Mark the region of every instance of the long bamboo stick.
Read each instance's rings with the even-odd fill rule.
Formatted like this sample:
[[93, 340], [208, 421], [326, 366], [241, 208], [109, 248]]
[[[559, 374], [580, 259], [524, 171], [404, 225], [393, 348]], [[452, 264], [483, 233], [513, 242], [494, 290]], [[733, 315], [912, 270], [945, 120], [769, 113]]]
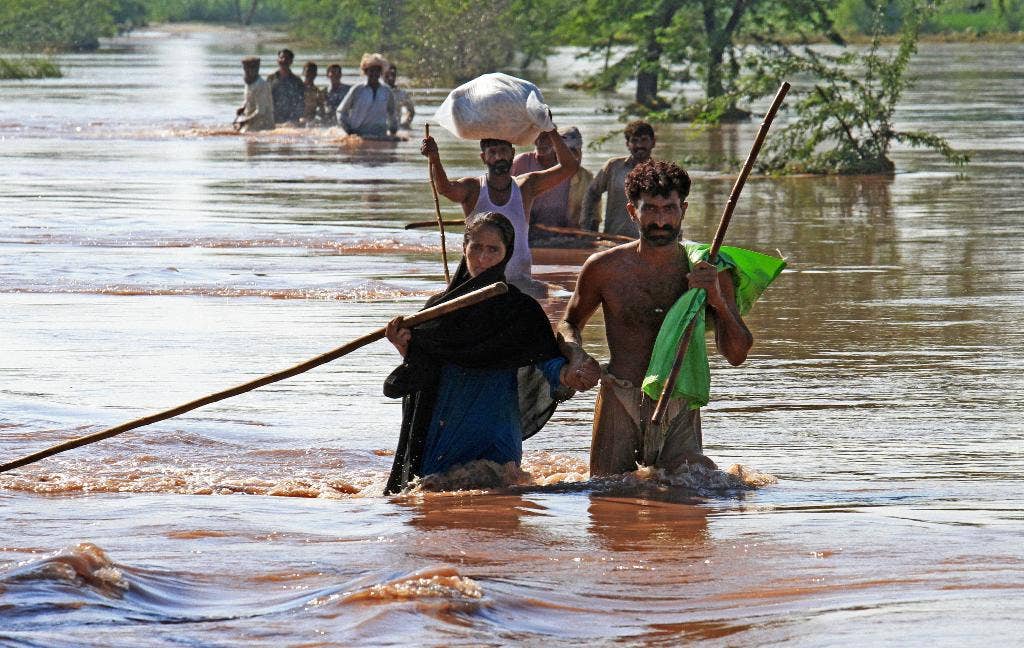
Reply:
[[[734, 184], [724, 210], [709, 252], [708, 260], [712, 264], [716, 263], [720, 249], [744, 184], [751, 171], [771, 125], [783, 101], [791, 86], [788, 82], [783, 82], [776, 95], [760, 126], [749, 154]], [[693, 332], [696, 321], [696, 315], [690, 322], [680, 342], [670, 373], [666, 380], [651, 419], [652, 424], [659, 425], [664, 415], [677, 381]]]
[[[419, 221], [408, 223], [403, 227], [407, 230], [416, 229], [421, 229], [433, 227], [438, 224], [436, 220], [432, 221]], [[461, 219], [446, 219], [441, 221], [444, 226], [458, 227], [465, 226], [465, 220]]]
[[[575, 228], [554, 226], [534, 223], [531, 227], [548, 233], [619, 242], [633, 242], [637, 238], [622, 235], [597, 232]], [[436, 221], [418, 221], [405, 224], [404, 229], [408, 230], [432, 227], [436, 225]], [[443, 225], [455, 227], [465, 226], [465, 220], [444, 220]]]
[[[432, 190], [437, 221], [436, 222], [440, 233], [442, 257], [446, 285], [450, 283], [450, 276], [446, 249], [445, 222], [442, 217], [440, 209], [438, 193], [434, 178], [432, 165], [428, 161], [428, 171], [430, 183]], [[425, 125], [425, 136], [430, 138], [429, 123]]]
[[[226, 399], [302, 373], [348, 354], [362, 347], [379, 340], [385, 336], [385, 328], [380, 328], [349, 343], [296, 365], [288, 369], [267, 375], [240, 385], [196, 399], [181, 405], [140, 418], [91, 434], [73, 439], [7, 463], [0, 465], [0, 473], [15, 469], [68, 450], [103, 440], [133, 429], [171, 418], [211, 403]], [[499, 282], [469, 293], [463, 296], [403, 318], [403, 326], [409, 328], [452, 312], [507, 292], [508, 288], [506, 284]]]

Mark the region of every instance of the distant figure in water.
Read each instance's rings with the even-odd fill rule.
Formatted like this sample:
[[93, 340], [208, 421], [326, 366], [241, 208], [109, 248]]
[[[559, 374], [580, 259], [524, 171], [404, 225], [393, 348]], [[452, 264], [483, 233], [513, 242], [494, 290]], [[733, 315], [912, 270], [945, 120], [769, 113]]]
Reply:
[[331, 125], [337, 124], [337, 112], [338, 108], [350, 89], [350, 85], [341, 83], [342, 73], [342, 69], [341, 65], [335, 63], [328, 66], [326, 73], [329, 80], [330, 84], [326, 92], [325, 103], [326, 108], [325, 113], [325, 123]]
[[382, 72], [390, 66], [381, 54], [364, 54], [361, 63], [361, 70], [365, 76], [365, 80], [353, 86], [343, 100], [337, 111], [337, 121], [347, 133], [368, 138], [382, 138], [396, 133], [398, 128], [398, 115], [394, 95], [388, 86], [380, 83]]
[[415, 106], [411, 98], [406, 90], [397, 86], [397, 66], [391, 64], [384, 76], [384, 81], [390, 88], [395, 98], [396, 109], [399, 111], [399, 128], [407, 130], [410, 130], [413, 119], [415, 115]]
[[274, 116], [272, 95], [270, 85], [259, 76], [260, 61], [259, 57], [247, 57], [242, 60], [245, 85], [244, 104], [237, 109], [234, 123], [237, 129], [242, 132], [269, 130], [274, 129]]
[[508, 262], [507, 277], [522, 289], [533, 291], [535, 287], [532, 278], [532, 257], [528, 241], [529, 213], [536, 197], [548, 191], [573, 175], [579, 164], [555, 129], [545, 134], [552, 143], [557, 163], [553, 167], [520, 175], [512, 175], [510, 171], [516, 151], [510, 142], [498, 139], [484, 139], [480, 141], [481, 152], [480, 159], [487, 169], [485, 175], [450, 181], [441, 162], [436, 142], [431, 136], [422, 140], [421, 153], [428, 158], [438, 192], [453, 202], [460, 204], [469, 223], [472, 215], [492, 211], [503, 215], [514, 225], [516, 236], [515, 253]]
[[602, 308], [610, 361], [602, 377], [595, 408], [590, 463], [592, 477], [635, 471], [638, 464], [673, 471], [693, 462], [714, 469], [715, 463], [703, 454], [700, 412], [681, 399], [670, 399], [666, 416], [658, 426], [650, 422], [656, 405], [641, 389], [659, 331], [669, 310], [689, 287], [705, 289], [708, 318], [713, 324], [717, 349], [733, 366], [743, 363], [754, 341], [738, 310], [731, 273], [703, 261], [691, 264], [679, 239], [691, 181], [683, 169], [672, 163], [649, 160], [636, 166], [625, 179], [628, 215], [640, 231], [640, 239], [593, 255], [583, 265], [559, 331], [570, 358], [579, 363], [588, 356], [582, 349], [582, 330], [598, 308]]
[[324, 90], [315, 85], [318, 69], [317, 63], [309, 61], [303, 66], [304, 90], [304, 108], [302, 122], [307, 126], [315, 126], [318, 122], [322, 123], [325, 115], [326, 94]]
[[[405, 360], [386, 380], [383, 393], [390, 398], [403, 397], [403, 418], [397, 451], [385, 494], [400, 492], [413, 478], [445, 472], [470, 461], [487, 460], [502, 464], [522, 461], [522, 440], [539, 430], [553, 413], [557, 398], [563, 400], [574, 390], [591, 389], [598, 381], [601, 369], [593, 359], [581, 356], [578, 364], [568, 364], [556, 340], [547, 316], [536, 301], [510, 285], [509, 292], [407, 330], [399, 317], [389, 322], [385, 334]], [[505, 279], [504, 272], [515, 248], [515, 232], [510, 222], [501, 214], [485, 213], [472, 218], [464, 235], [464, 256], [446, 291], [427, 301], [428, 308]]]
[[636, 224], [626, 211], [627, 198], [624, 187], [625, 179], [633, 168], [651, 158], [652, 151], [656, 143], [655, 133], [651, 125], [642, 121], [635, 121], [628, 124], [624, 131], [625, 143], [630, 155], [609, 159], [595, 177], [587, 191], [584, 203], [583, 227], [598, 232], [602, 220], [599, 214], [602, 193], [608, 192], [605, 203], [603, 233], [635, 237], [640, 236]]
[[[594, 176], [581, 163], [575, 174], [534, 199], [530, 214], [530, 229], [529, 234], [531, 247], [550, 244], [554, 241], [562, 241], [565, 237], [540, 230], [535, 226], [540, 225], [568, 228], [580, 228], [583, 198]], [[557, 164], [554, 148], [547, 134], [540, 134], [534, 142], [535, 150], [517, 155], [513, 161], [511, 173], [515, 176], [530, 172], [545, 170]], [[572, 127], [563, 132], [561, 138], [578, 162], [582, 161], [583, 138], [578, 128]]]
[[302, 81], [291, 70], [291, 65], [294, 60], [294, 53], [288, 49], [281, 49], [277, 55], [278, 70], [268, 76], [267, 80], [271, 86], [274, 108], [275, 123], [298, 123], [303, 115], [305, 103], [305, 87]]

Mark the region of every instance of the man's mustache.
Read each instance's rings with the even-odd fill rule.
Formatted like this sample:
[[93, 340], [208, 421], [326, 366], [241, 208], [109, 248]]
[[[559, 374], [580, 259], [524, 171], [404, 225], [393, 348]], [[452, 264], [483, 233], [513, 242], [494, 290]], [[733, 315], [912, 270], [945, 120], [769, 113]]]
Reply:
[[667, 234], [673, 234], [677, 232], [676, 228], [670, 225], [662, 226], [652, 225], [646, 226], [645, 231], [650, 234], [652, 233], [663, 232]]

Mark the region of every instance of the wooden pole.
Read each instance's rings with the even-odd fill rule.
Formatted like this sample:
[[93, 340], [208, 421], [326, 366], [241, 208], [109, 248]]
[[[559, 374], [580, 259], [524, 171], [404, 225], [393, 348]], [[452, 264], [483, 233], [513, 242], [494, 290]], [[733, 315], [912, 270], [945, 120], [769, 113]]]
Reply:
[[[437, 226], [437, 220], [432, 221], [419, 221], [408, 223], [403, 227], [407, 230], [427, 228]], [[444, 226], [450, 226], [454, 227], [465, 226], [465, 220], [459, 219], [449, 219], [441, 221]]]
[[[548, 233], [618, 242], [634, 242], [636, 238], [623, 235], [603, 233], [574, 228], [554, 226], [534, 223], [531, 227]], [[436, 221], [418, 221], [405, 224], [404, 229], [408, 230], [432, 227], [436, 225]], [[465, 220], [443, 220], [443, 225], [456, 227], [465, 225]]]
[[[223, 400], [302, 373], [348, 354], [362, 347], [379, 340], [385, 336], [385, 328], [380, 328], [349, 343], [282, 371], [273, 373], [229, 389], [211, 394], [164, 411], [140, 418], [88, 435], [76, 438], [10, 462], [0, 465], [0, 473], [15, 469], [65, 451], [112, 437], [123, 432], [168, 419], [217, 401]], [[403, 326], [409, 328], [507, 292], [509, 287], [504, 283], [499, 282], [469, 293], [463, 296], [403, 318]]]
[[[716, 263], [720, 249], [744, 184], [751, 171], [771, 125], [783, 101], [791, 86], [788, 82], [783, 82], [776, 95], [760, 126], [749, 154], [734, 184], [709, 251], [708, 261], [712, 264]], [[696, 321], [696, 315], [688, 325], [680, 342], [674, 361], [651, 419], [652, 424], [658, 425], [663, 418], [680, 373], [687, 349], [691, 339]]]
[[[450, 284], [450, 278], [446, 247], [445, 224], [441, 214], [438, 194], [433, 174], [432, 166], [428, 161], [428, 172], [433, 195], [438, 228], [440, 232], [441, 246], [445, 280], [446, 284]], [[425, 136], [430, 138], [429, 127], [429, 123], [425, 125]]]
[[555, 234], [600, 240], [605, 240], [617, 242], [632, 242], [638, 239], [624, 235], [610, 234], [568, 227], [553, 226], [537, 223], [532, 225], [532, 227], [541, 231]]

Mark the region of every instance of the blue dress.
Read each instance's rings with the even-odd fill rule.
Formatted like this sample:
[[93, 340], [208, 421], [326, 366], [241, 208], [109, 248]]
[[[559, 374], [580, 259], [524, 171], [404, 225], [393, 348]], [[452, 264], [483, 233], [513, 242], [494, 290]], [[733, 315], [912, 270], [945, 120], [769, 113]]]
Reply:
[[[449, 364], [442, 367], [439, 390], [427, 436], [421, 469], [423, 475], [445, 472], [455, 466], [476, 460], [485, 459], [501, 464], [511, 461], [520, 462], [522, 455], [522, 435], [520, 420], [517, 369], [468, 369]], [[560, 385], [559, 372], [566, 362], [565, 358], [557, 357], [534, 365], [544, 374], [553, 393]]]

